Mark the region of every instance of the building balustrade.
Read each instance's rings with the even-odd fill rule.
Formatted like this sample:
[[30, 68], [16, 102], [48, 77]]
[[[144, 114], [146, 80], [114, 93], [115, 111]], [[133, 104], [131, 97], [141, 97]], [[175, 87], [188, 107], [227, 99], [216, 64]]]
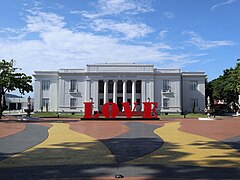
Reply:
[[72, 93], [78, 93], [79, 92], [78, 89], [69, 89], [69, 92]]
[[166, 90], [161, 90], [161, 93], [165, 94], [174, 93], [171, 89], [164, 89]]

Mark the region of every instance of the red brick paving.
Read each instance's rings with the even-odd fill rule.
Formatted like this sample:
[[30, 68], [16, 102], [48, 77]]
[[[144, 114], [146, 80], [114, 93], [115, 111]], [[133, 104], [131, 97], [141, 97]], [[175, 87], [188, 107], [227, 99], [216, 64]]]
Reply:
[[[24, 130], [25, 130], [26, 126], [26, 123], [22, 122], [16, 122], [19, 117], [15, 116], [4, 116], [4, 118], [3, 116], [1, 120], [0, 118], [0, 138], [5, 137], [10, 135], [15, 134]], [[48, 127], [49, 127], [53, 126], [49, 123], [41, 122], [39, 123], [35, 123], [37, 124]]]
[[[237, 136], [240, 136], [240, 117], [234, 118], [228, 117], [230, 118], [225, 118], [221, 120], [202, 121], [195, 119], [180, 119], [165, 121], [167, 120], [161, 121], [140, 121], [148, 124], [152, 124], [162, 126], [166, 123], [180, 121], [181, 125], [180, 130], [190, 133], [210, 138], [217, 140], [223, 140]], [[128, 131], [128, 127], [124, 123], [125, 121], [80, 121], [76, 122], [69, 122], [70, 126], [70, 129], [80, 133], [86, 134], [97, 139], [106, 139], [115, 137], [125, 133]], [[3, 123], [0, 119], [0, 138], [14, 134], [24, 130], [26, 127], [26, 123], [21, 123], [11, 122], [17, 118], [13, 117], [3, 117]], [[48, 122], [41, 122], [37, 124], [49, 127], [53, 126]]]
[[[148, 124], [153, 124], [161, 126], [165, 123], [169, 123], [173, 122], [180, 121], [181, 125], [180, 130], [190, 133], [199, 135], [218, 140], [222, 140], [230, 138], [236, 136], [240, 136], [240, 118], [226, 118], [222, 120], [206, 121], [202, 121], [195, 119], [178, 119], [174, 121], [173, 120], [165, 121], [143, 121]], [[85, 134], [98, 139], [105, 139], [114, 137], [125, 133], [128, 131], [128, 127], [123, 124], [125, 122], [117, 121], [81, 121], [77, 122], [69, 122], [71, 129], [78, 132]], [[0, 122], [0, 138], [22, 131], [26, 128], [26, 123], [18, 123], [10, 121]], [[107, 180], [116, 179], [113, 177], [79, 177], [78, 179], [100, 180], [101, 179]], [[143, 177], [126, 177], [123, 179], [134, 180], [148, 180], [157, 179], [159, 178]], [[52, 125], [47, 122], [36, 123], [38, 124], [50, 127]], [[69, 179], [75, 179], [74, 177]]]
[[70, 129], [71, 129], [77, 132], [85, 134], [97, 139], [107, 139], [115, 137], [125, 133], [129, 130], [127, 126], [122, 123], [124, 122], [118, 121], [81, 121], [79, 122], [70, 122]]
[[0, 138], [8, 136], [22, 131], [26, 128], [26, 124], [22, 123], [5, 122], [1, 122], [1, 121], [0, 119]]
[[194, 120], [187, 119], [185, 120], [178, 120], [181, 122], [181, 126], [180, 130], [190, 133], [195, 134], [213, 139], [218, 140], [223, 140], [237, 136], [240, 136], [240, 118], [225, 118], [221, 120], [204, 120], [206, 121], [194, 119]]

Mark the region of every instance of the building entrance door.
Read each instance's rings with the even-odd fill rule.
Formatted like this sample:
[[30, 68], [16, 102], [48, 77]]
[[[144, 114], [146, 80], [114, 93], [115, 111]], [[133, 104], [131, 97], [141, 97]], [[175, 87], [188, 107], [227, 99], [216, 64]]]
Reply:
[[123, 97], [117, 97], [117, 104], [120, 112], [121, 110], [122, 112], [122, 108], [123, 108], [121, 103], [123, 102]]

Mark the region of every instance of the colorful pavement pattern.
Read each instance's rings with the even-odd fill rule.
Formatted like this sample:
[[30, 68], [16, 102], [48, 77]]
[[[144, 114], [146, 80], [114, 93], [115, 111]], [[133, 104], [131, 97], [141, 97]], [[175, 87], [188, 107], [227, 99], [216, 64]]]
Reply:
[[200, 121], [196, 119], [184, 119], [164, 121], [78, 121], [42, 120], [41, 122], [31, 123], [11, 121], [6, 121], [0, 122], [0, 174], [3, 179], [34, 179], [65, 178], [76, 178], [83, 177], [91, 179], [110, 179], [117, 173], [123, 173], [128, 179], [153, 179], [166, 178], [201, 179], [207, 177], [207, 179], [221, 178], [240, 179], [240, 118], [224, 118], [226, 119], [213, 121]]

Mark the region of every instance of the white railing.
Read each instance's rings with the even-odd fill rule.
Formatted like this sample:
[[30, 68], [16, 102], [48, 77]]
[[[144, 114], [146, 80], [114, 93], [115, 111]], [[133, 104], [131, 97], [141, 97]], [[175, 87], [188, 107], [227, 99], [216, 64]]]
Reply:
[[69, 89], [69, 92], [72, 93], [78, 93], [78, 89]]
[[60, 69], [59, 72], [62, 73], [81, 73], [86, 72], [85, 69]]
[[181, 73], [180, 69], [155, 69], [155, 73]]
[[165, 90], [161, 90], [162, 93], [174, 93], [170, 90], [172, 89], [167, 89]]

